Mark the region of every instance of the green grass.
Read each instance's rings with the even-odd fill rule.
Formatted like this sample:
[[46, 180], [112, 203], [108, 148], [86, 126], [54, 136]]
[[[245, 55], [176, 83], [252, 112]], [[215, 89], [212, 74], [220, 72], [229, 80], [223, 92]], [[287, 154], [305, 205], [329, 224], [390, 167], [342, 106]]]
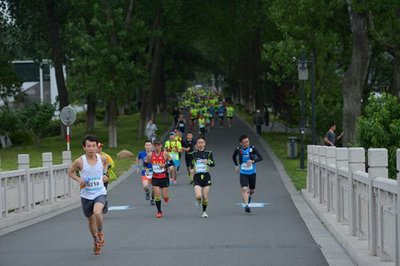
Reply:
[[[114, 160], [116, 164], [116, 174], [120, 175], [129, 169], [134, 162], [134, 159], [121, 159], [117, 158], [117, 153], [124, 149], [131, 151], [136, 156], [139, 150], [143, 148], [144, 139], [137, 139], [137, 132], [139, 124], [139, 113], [118, 117], [117, 134], [118, 147], [111, 149], [107, 147], [108, 129], [103, 122], [96, 121], [94, 133], [104, 144], [103, 151], [109, 154]], [[42, 139], [40, 147], [36, 147], [33, 145], [27, 146], [13, 147], [6, 149], [0, 149], [0, 170], [13, 170], [17, 169], [17, 162], [18, 154], [30, 154], [30, 167], [40, 167], [42, 164], [42, 152], [53, 152], [53, 164], [61, 163], [62, 159], [62, 151], [67, 149], [65, 140], [59, 136], [57, 137], [50, 137]], [[73, 160], [83, 154], [81, 142], [86, 133], [85, 132], [86, 124], [79, 124], [71, 126], [71, 150]], [[161, 116], [156, 119], [158, 128], [158, 137], [170, 128], [171, 124], [172, 118], [168, 116], [168, 122], [162, 122]]]
[[[271, 147], [275, 154], [281, 162], [295, 187], [298, 190], [302, 189], [306, 187], [306, 170], [300, 170], [300, 158], [292, 159], [288, 158], [287, 144], [289, 135], [290, 137], [294, 135], [289, 133], [267, 132], [263, 132], [262, 136]], [[307, 164], [307, 158], [305, 158], [305, 168]], [[298, 150], [300, 150], [300, 143], [298, 143]]]
[[[300, 170], [300, 158], [292, 159], [288, 159], [287, 147], [288, 137], [297, 135], [292, 133], [268, 132], [263, 132], [262, 136], [270, 146], [275, 154], [283, 165], [292, 182], [297, 190], [300, 190], [306, 187], [306, 170]], [[243, 110], [240, 110], [239, 107], [236, 107], [237, 113], [246, 121], [251, 125], [253, 125], [253, 116]], [[309, 138], [306, 136], [305, 146], [310, 142]], [[298, 142], [298, 149], [300, 152], [300, 142]], [[307, 163], [307, 158], [305, 158], [305, 168]], [[305, 147], [305, 154], [307, 151]], [[307, 154], [304, 155], [307, 156]]]

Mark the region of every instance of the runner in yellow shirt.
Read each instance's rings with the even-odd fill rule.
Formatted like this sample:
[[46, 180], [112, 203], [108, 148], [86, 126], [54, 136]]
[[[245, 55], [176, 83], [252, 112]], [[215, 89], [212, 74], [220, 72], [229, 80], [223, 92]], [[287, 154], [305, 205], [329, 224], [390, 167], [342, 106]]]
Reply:
[[233, 106], [230, 105], [226, 107], [226, 115], [228, 119], [228, 123], [229, 129], [232, 125], [232, 121], [234, 114], [234, 110]]
[[172, 161], [173, 159], [174, 166], [170, 173], [170, 180], [171, 184], [176, 184], [177, 182], [177, 176], [179, 171], [180, 165], [180, 154], [182, 151], [182, 145], [180, 141], [176, 139], [175, 140], [176, 135], [175, 132], [170, 132], [169, 136], [170, 138], [167, 142], [166, 140], [164, 147], [171, 157]]

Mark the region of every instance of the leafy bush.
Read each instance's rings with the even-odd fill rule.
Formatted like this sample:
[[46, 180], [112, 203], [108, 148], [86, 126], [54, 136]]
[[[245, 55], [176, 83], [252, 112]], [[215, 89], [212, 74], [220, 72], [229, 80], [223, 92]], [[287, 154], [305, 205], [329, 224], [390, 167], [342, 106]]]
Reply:
[[53, 116], [55, 109], [53, 105], [47, 103], [39, 104], [35, 103], [18, 112], [18, 116], [23, 126], [34, 138], [37, 145], [39, 145], [39, 140], [41, 139], [48, 128], [51, 120]]
[[32, 134], [24, 129], [20, 129], [10, 133], [10, 137], [12, 144], [16, 146], [23, 145], [29, 145], [33, 143], [34, 141]]
[[400, 105], [396, 97], [386, 93], [378, 94], [371, 93], [368, 99], [368, 103], [364, 111], [364, 115], [359, 118], [357, 123], [356, 142], [357, 146], [361, 146], [366, 149], [371, 148], [384, 148], [388, 149], [389, 165], [389, 174], [390, 178], [396, 178], [396, 150], [400, 145]]

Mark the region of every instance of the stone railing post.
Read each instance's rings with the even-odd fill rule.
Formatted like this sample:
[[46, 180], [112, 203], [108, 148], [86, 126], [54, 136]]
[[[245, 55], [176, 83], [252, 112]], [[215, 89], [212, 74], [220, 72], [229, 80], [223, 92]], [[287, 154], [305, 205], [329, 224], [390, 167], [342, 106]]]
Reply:
[[[324, 173], [325, 173], [322, 166], [326, 164], [326, 146], [319, 146], [319, 188], [319, 203], [322, 204], [323, 204], [324, 192], [324, 180], [327, 180], [327, 179]], [[325, 176], [325, 179], [324, 178]]]
[[333, 165], [334, 166], [336, 167], [336, 148], [334, 147], [327, 147], [326, 150], [326, 154], [327, 174], [327, 186], [326, 184], [327, 192], [327, 211], [330, 212], [331, 212], [332, 208], [332, 203], [333, 205], [332, 198], [332, 194], [331, 196], [332, 190], [332, 181], [333, 181], [329, 174], [329, 166]]
[[46, 152], [48, 153], [42, 153], [42, 163], [43, 167], [47, 167], [48, 169], [48, 178], [49, 176], [48, 185], [48, 200], [49, 204], [52, 204], [54, 202], [55, 196], [55, 185], [53, 169], [53, 157], [51, 152]]
[[343, 214], [342, 205], [341, 190], [339, 176], [339, 169], [342, 167], [348, 168], [348, 149], [346, 148], [336, 148], [336, 174], [335, 172], [336, 178], [336, 191], [335, 189], [336, 197], [336, 206], [337, 206], [336, 210], [337, 222], [341, 222], [342, 220], [342, 212]]
[[[63, 151], [62, 154], [62, 158], [63, 164], [68, 164], [66, 165], [70, 166], [72, 162], [72, 158], [71, 151]], [[66, 190], [63, 190], [68, 192], [68, 198], [71, 198], [72, 196], [72, 189], [73, 183], [72, 185], [73, 180], [68, 175], [64, 178], [67, 178], [66, 182], [63, 182], [67, 184], [67, 186]]]
[[397, 171], [397, 198], [396, 207], [395, 224], [396, 228], [395, 233], [395, 241], [396, 245], [395, 252], [395, 265], [400, 265], [400, 214], [400, 149], [396, 149], [396, 155], [397, 161], [396, 159], [397, 165], [396, 163]]
[[24, 181], [26, 195], [25, 196], [25, 211], [29, 211], [32, 208], [34, 208], [33, 199], [33, 186], [32, 188], [33, 181], [31, 180], [30, 173], [30, 159], [29, 154], [19, 154], [18, 157], [18, 169], [21, 170], [25, 170], [26, 174], [25, 183]]
[[63, 164], [71, 164], [72, 160], [72, 158], [71, 151], [63, 151], [62, 154], [62, 160]]
[[314, 161], [313, 168], [314, 166], [313, 173], [313, 197], [316, 198], [318, 194], [318, 184], [320, 171], [319, 159], [319, 146], [314, 146], [313, 149], [313, 155]]
[[364, 148], [349, 148], [349, 177], [348, 189], [349, 193], [349, 228], [351, 236], [356, 236], [356, 216], [357, 218], [356, 211], [356, 200], [354, 191], [353, 178], [353, 173], [357, 171], [365, 171], [365, 152]]
[[375, 256], [377, 255], [378, 227], [377, 222], [377, 218], [376, 199], [373, 186], [373, 180], [378, 177], [388, 178], [388, 153], [387, 149], [372, 149], [372, 148], [368, 150], [368, 170], [369, 180], [370, 180], [368, 193], [369, 211], [369, 229], [368, 240], [370, 255]]
[[314, 172], [313, 174], [314, 166], [313, 168], [314, 161], [313, 163], [314, 158], [313, 149], [314, 145], [308, 145], [307, 148], [307, 162], [308, 160], [307, 167], [307, 181], [306, 179], [307, 184], [306, 184], [308, 193], [309, 192], [310, 194], [312, 190], [312, 185], [314, 181], [313, 182], [314, 176]]

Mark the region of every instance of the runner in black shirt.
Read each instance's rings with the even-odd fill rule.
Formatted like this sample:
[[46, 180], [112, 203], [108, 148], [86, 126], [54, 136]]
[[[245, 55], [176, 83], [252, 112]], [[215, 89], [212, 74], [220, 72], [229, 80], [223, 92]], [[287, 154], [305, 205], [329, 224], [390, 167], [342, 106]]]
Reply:
[[185, 152], [185, 161], [187, 169], [188, 174], [188, 178], [190, 182], [190, 184], [193, 184], [193, 178], [190, 172], [190, 167], [189, 169], [190, 163], [190, 153], [194, 151], [195, 150], [195, 146], [196, 144], [194, 139], [193, 141], [193, 134], [190, 132], [188, 132], [185, 140], [183, 140], [182, 144], [182, 148]]
[[206, 141], [202, 136], [197, 139], [196, 146], [197, 150], [191, 153], [191, 158], [190, 165], [191, 173], [195, 176], [193, 177], [195, 196], [196, 194], [196, 206], [200, 207], [200, 203], [202, 203], [202, 211], [203, 209], [202, 217], [207, 219], [208, 215], [206, 211], [208, 204], [208, 195], [211, 184], [211, 177], [209, 171], [209, 167], [214, 167], [215, 165], [212, 152], [205, 149]]

